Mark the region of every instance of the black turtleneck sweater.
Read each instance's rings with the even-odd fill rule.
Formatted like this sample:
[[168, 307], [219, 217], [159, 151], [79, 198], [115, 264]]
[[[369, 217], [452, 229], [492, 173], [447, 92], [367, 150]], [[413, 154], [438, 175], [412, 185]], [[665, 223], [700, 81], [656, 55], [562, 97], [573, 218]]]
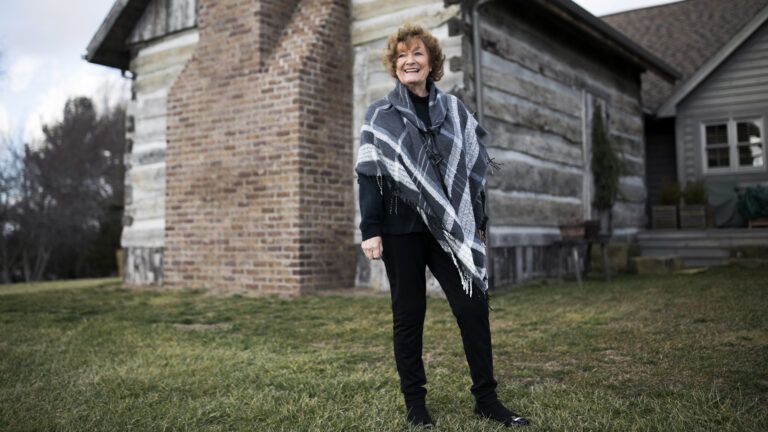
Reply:
[[[416, 210], [393, 194], [385, 179], [382, 179], [383, 196], [379, 189], [376, 177], [358, 174], [359, 198], [361, 217], [360, 229], [364, 240], [384, 234], [405, 234], [417, 232], [429, 232], [428, 228]], [[409, 95], [419, 119], [426, 125], [431, 125], [429, 114], [429, 96], [421, 97], [409, 91]], [[485, 216], [482, 221], [477, 221], [480, 228], [485, 229]]]

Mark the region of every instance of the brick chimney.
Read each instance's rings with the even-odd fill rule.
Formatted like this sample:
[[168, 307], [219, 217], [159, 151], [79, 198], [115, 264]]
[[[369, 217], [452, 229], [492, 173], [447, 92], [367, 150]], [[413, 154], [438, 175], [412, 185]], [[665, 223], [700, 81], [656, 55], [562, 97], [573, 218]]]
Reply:
[[197, 0], [199, 39], [196, 51], [169, 91], [167, 128], [164, 286], [175, 288], [188, 287], [227, 292], [296, 295], [321, 289], [350, 288], [354, 283], [355, 263], [352, 152], [352, 55], [349, 0]]

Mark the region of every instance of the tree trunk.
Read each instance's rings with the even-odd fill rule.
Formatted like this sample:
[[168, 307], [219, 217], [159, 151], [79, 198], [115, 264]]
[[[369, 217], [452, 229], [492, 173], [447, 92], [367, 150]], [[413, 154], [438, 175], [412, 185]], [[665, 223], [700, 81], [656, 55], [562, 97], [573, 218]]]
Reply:
[[26, 248], [25, 247], [22, 253], [22, 266], [24, 281], [27, 282], [31, 282], [31, 276], [32, 278], [29, 262], [28, 249]]
[[34, 275], [34, 280], [38, 281], [43, 280], [43, 274], [47, 265], [50, 255], [50, 248], [46, 248], [45, 246], [39, 246], [35, 262]]

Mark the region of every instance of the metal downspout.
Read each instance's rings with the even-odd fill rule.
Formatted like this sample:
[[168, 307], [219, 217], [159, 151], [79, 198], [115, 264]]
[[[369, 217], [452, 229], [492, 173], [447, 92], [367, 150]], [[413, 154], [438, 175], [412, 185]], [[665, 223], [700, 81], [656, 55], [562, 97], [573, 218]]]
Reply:
[[[471, 16], [473, 51], [473, 67], [475, 79], [475, 87], [474, 85], [477, 121], [480, 125], [484, 127], [484, 109], [483, 98], [482, 75], [482, 63], [481, 54], [482, 50], [480, 26], [480, 7], [493, 0], [478, 0], [473, 4]], [[492, 265], [493, 261], [493, 257], [491, 245], [491, 224], [489, 220], [486, 226], [486, 267], [488, 274], [488, 291], [495, 289], [495, 270]], [[486, 214], [490, 214], [490, 198], [486, 185], [485, 198]]]

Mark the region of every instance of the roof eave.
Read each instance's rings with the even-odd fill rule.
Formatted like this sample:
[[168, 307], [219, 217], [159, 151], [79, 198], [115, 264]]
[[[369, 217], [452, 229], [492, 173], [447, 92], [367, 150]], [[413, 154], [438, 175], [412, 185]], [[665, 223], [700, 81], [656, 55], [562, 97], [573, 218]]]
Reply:
[[104, 20], [88, 44], [84, 58], [89, 62], [123, 70], [128, 70], [130, 62], [130, 56], [129, 49], [126, 45], [126, 40], [140, 18], [150, 0], [115, 0], [115, 2]]
[[682, 78], [680, 72], [611, 26], [570, 0], [538, 0], [545, 6], [549, 3], [557, 5], [558, 9], [571, 17], [584, 23], [588, 29], [605, 42], [614, 50], [622, 53], [632, 61], [655, 73], [665, 80], [672, 83]]
[[657, 109], [656, 114], [657, 118], [672, 117], [676, 116], [676, 106], [686, 97], [751, 36], [756, 31], [768, 20], [768, 6], [766, 6], [748, 23], [740, 30], [715, 54], [690, 77], [686, 81], [681, 83], [664, 103]]

